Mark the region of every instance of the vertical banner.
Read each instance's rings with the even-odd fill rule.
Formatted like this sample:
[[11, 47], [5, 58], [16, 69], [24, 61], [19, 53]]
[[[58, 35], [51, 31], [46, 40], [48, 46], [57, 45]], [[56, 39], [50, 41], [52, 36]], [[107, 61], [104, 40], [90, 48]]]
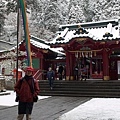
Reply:
[[20, 4], [20, 8], [22, 13], [23, 22], [24, 32], [25, 41], [26, 45], [27, 59], [28, 64], [27, 65], [32, 67], [32, 63], [31, 52], [30, 41], [29, 30], [28, 25], [28, 21], [26, 13], [26, 5], [24, 0], [19, 0]]
[[19, 13], [18, 17], [19, 21], [18, 19], [18, 42], [22, 41], [22, 16], [20, 8], [18, 8], [18, 15]]

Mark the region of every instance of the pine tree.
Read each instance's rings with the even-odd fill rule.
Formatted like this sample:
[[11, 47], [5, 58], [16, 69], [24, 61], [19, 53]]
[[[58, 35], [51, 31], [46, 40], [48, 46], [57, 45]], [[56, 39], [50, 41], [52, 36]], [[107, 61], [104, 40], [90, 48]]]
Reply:
[[0, 35], [1, 37], [4, 33], [4, 26], [5, 14], [4, 16], [5, 10], [5, 3], [1, 1], [0, 2]]
[[97, 4], [95, 6], [95, 13], [94, 11], [95, 15], [93, 18], [93, 21], [105, 20], [112, 19], [118, 19], [120, 15], [120, 11], [119, 0], [115, 0], [109, 1], [111, 0], [100, 0], [102, 1], [97, 1]]

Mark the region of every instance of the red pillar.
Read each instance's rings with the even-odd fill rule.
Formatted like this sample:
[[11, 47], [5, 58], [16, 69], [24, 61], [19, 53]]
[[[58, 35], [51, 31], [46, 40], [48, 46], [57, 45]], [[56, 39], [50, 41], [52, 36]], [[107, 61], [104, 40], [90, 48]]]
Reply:
[[66, 52], [66, 80], [70, 80], [70, 53], [68, 52]]
[[44, 66], [42, 66], [46, 63], [44, 63], [44, 59], [42, 57], [40, 60], [40, 69], [43, 70], [44, 68]]
[[103, 80], [109, 80], [110, 79], [109, 72], [109, 59], [107, 50], [104, 48], [103, 51]]
[[92, 78], [92, 59], [90, 59], [90, 78]]
[[74, 56], [75, 58], [74, 54], [71, 54], [70, 52], [70, 59], [69, 57], [70, 65], [69, 63], [70, 67], [70, 80], [73, 80], [74, 78]]
[[41, 73], [44, 72], [40, 70], [45, 70], [44, 69], [45, 62], [42, 54], [38, 53], [38, 57], [40, 61], [39, 70], [41, 71], [38, 73], [41, 74], [39, 79], [47, 79], [43, 77], [45, 76]]

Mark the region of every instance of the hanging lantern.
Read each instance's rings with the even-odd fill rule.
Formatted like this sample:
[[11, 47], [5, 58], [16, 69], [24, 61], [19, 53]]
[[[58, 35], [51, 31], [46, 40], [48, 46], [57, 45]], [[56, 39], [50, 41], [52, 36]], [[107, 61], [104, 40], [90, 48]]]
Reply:
[[92, 50], [90, 53], [90, 57], [92, 57]]
[[119, 41], [116, 41], [116, 44], [119, 44]]
[[94, 56], [96, 56], [96, 50], [94, 53]]
[[84, 57], [84, 53], [82, 51], [82, 57]]
[[81, 51], [79, 55], [81, 58]]
[[78, 58], [78, 53], [79, 52], [75, 53], [75, 57]]
[[84, 52], [84, 57], [86, 57], [86, 52]]
[[86, 58], [88, 58], [88, 52], [86, 52]]

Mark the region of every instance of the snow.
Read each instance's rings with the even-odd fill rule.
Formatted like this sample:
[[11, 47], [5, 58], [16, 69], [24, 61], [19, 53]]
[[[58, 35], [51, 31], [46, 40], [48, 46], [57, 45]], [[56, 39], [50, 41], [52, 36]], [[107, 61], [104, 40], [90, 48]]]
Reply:
[[89, 101], [81, 105], [66, 113], [59, 117], [57, 120], [120, 120], [120, 99], [118, 98], [94, 98]]
[[[11, 93], [7, 95], [1, 95], [0, 98], [0, 106], [13, 106], [18, 105], [18, 102], [15, 102], [16, 94], [16, 92], [12, 91], [8, 91], [4, 92], [1, 92], [0, 94], [7, 93]], [[39, 100], [42, 99], [48, 98], [50, 96], [38, 96]]]
[[[84, 103], [85, 104], [80, 105], [72, 110], [62, 115], [57, 119], [55, 120], [120, 120], [120, 98], [94, 98], [90, 100], [89, 101]], [[16, 93], [13, 91], [8, 91], [5, 93], [10, 93], [10, 95], [4, 95], [0, 96], [0, 106], [14, 106], [18, 104], [19, 103], [15, 102]], [[51, 96], [39, 96], [39, 100], [42, 99], [44, 99], [49, 97]], [[0, 94], [3, 93], [2, 91]]]
[[[68, 40], [71, 40], [73, 38], [89, 36], [89, 37], [94, 39], [95, 40], [103, 40], [103, 38], [104, 40], [103, 35], [105, 35], [105, 33], [109, 32], [110, 33], [114, 36], [113, 37], [109, 37], [109, 39], [115, 39], [120, 37], [119, 34], [119, 29], [117, 29], [115, 28], [119, 26], [112, 27], [112, 24], [110, 23], [108, 23], [107, 27], [103, 27], [99, 28], [95, 27], [97, 28], [87, 28], [86, 31], [90, 32], [87, 34], [81, 34], [77, 35], [79, 34], [74, 35], [75, 31], [76, 30], [72, 30], [66, 31], [66, 29], [60, 33], [62, 34], [60, 35], [59, 35], [54, 39], [54, 43], [55, 43], [55, 39], [60, 38], [58, 37], [63, 37], [64, 34], [64, 40], [62, 41], [57, 41], [60, 43], [65, 43], [70, 41]], [[85, 22], [84, 25], [86, 24]], [[91, 24], [93, 24], [92, 22]], [[102, 22], [101, 23], [102, 25]]]
[[[106, 39], [106, 37], [102, 37], [107, 33], [110, 33], [114, 36], [107, 38], [111, 40], [115, 39], [120, 38], [119, 29], [119, 25], [115, 25], [115, 26], [113, 25], [117, 23], [115, 22], [119, 22], [119, 19], [115, 19], [111, 20], [106, 20], [94, 22], [79, 23], [73, 24], [60, 25], [59, 29], [60, 27], [63, 30], [64, 28], [64, 31], [62, 31], [57, 32], [58, 34], [51, 43], [53, 42], [54, 44], [57, 43], [66, 43], [70, 41], [71, 39], [75, 38], [84, 37], [82, 38], [86, 37], [89, 37], [93, 39], [94, 40], [102, 40]], [[88, 33], [80, 34], [74, 34], [78, 28], [78, 26], [81, 26], [82, 28], [82, 24], [83, 25], [87, 26], [85, 28], [83, 27]], [[64, 38], [64, 40], [57, 41], [57, 39], [60, 37]]]

